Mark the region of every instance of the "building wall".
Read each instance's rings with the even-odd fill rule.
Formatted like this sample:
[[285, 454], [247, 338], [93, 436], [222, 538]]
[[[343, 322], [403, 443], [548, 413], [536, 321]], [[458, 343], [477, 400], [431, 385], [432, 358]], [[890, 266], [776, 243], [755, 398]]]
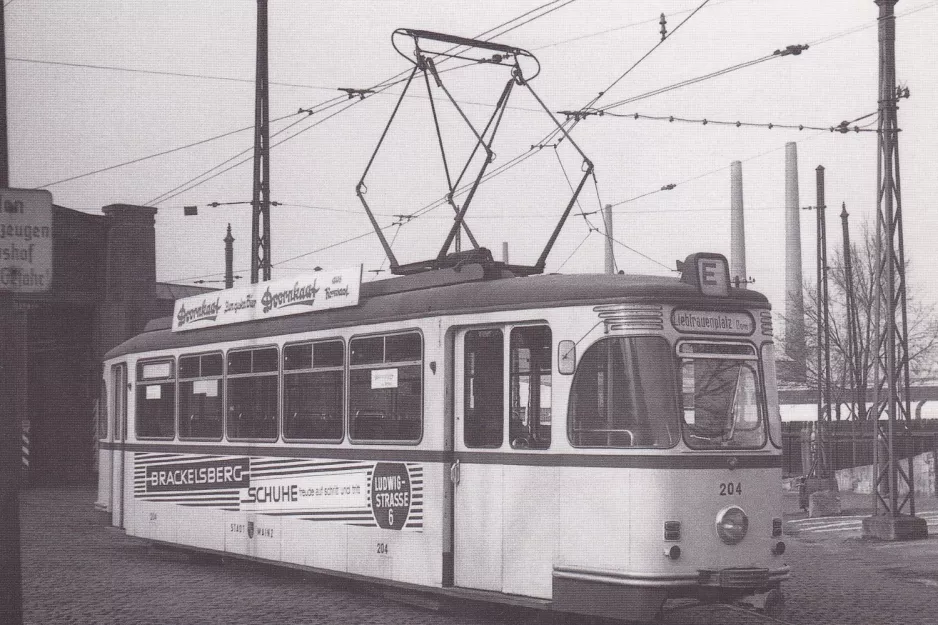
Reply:
[[[28, 483], [35, 485], [60, 485], [91, 481], [94, 469], [94, 430], [101, 375], [101, 356], [109, 349], [142, 330], [149, 320], [172, 309], [172, 300], [165, 302], [159, 300], [155, 271], [155, 208], [120, 204], [105, 206], [99, 216], [57, 206], [53, 207], [53, 281], [51, 290], [41, 294], [18, 294], [14, 296], [16, 365], [17, 412], [29, 431], [30, 446]], [[188, 295], [187, 288], [174, 288], [174, 294]]]

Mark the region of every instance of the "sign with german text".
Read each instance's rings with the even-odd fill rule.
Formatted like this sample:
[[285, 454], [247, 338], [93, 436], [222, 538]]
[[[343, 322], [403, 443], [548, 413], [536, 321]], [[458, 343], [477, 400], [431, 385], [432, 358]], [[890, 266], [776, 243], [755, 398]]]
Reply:
[[358, 305], [362, 270], [360, 266], [333, 272], [322, 272], [286, 279], [264, 282], [245, 287], [222, 290], [176, 300], [171, 331], [186, 331], [256, 320]]
[[[53, 236], [52, 231], [52, 194], [47, 190], [0, 189], [0, 290], [19, 292], [43, 292], [51, 288], [53, 270], [52, 261]], [[71, 262], [80, 262], [79, 259], [70, 259]]]
[[754, 322], [752, 316], [747, 312], [702, 311], [681, 309], [675, 309], [672, 314], [672, 324], [677, 331], [687, 333], [720, 334], [745, 336], [754, 333]]

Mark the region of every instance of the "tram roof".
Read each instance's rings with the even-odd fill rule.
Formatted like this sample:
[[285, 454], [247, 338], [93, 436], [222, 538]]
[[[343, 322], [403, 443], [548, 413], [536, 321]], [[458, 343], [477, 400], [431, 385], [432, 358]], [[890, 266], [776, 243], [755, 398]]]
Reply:
[[747, 289], [730, 288], [727, 297], [703, 297], [695, 286], [681, 281], [678, 277], [619, 274], [554, 274], [486, 279], [482, 267], [462, 267], [460, 272], [441, 270], [432, 274], [457, 273], [458, 281], [447, 283], [446, 276], [438, 275], [436, 280], [420, 276], [408, 276], [361, 284], [359, 304], [353, 307], [333, 309], [182, 332], [171, 332], [171, 317], [150, 321], [145, 331], [120, 344], [105, 354], [105, 360], [136, 352], [189, 347], [212, 343], [247, 339], [435, 316], [623, 302], [676, 303], [694, 307], [716, 309], [740, 306], [770, 309], [768, 299], [759, 292]]

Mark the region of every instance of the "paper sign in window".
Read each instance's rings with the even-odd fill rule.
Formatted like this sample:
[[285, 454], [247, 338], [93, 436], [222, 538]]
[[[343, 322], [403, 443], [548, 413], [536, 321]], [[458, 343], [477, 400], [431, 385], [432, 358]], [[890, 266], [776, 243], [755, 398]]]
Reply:
[[172, 370], [172, 366], [170, 362], [160, 362], [162, 363], [144, 364], [142, 370], [142, 377], [145, 379], [162, 378], [171, 376]]
[[218, 388], [219, 380], [197, 380], [193, 382], [193, 394], [203, 394], [209, 397], [218, 397]]
[[150, 385], [146, 387], [146, 400], [157, 400], [161, 399], [161, 385]]
[[392, 388], [398, 388], [398, 371], [395, 367], [391, 369], [379, 369], [371, 371], [371, 389]]

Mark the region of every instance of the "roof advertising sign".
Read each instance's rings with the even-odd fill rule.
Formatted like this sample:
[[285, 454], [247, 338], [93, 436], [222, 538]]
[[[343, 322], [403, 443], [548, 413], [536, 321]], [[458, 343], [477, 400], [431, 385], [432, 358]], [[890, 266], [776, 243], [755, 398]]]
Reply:
[[52, 194], [45, 190], [11, 189], [0, 189], [0, 290], [19, 292], [42, 292], [51, 289], [53, 268], [52, 263], [53, 250], [52, 221]]
[[360, 264], [356, 267], [332, 272], [320, 272], [282, 280], [264, 282], [245, 287], [223, 290], [180, 299], [176, 301], [172, 323], [172, 331], [186, 331], [249, 321], [358, 305], [362, 268]]

